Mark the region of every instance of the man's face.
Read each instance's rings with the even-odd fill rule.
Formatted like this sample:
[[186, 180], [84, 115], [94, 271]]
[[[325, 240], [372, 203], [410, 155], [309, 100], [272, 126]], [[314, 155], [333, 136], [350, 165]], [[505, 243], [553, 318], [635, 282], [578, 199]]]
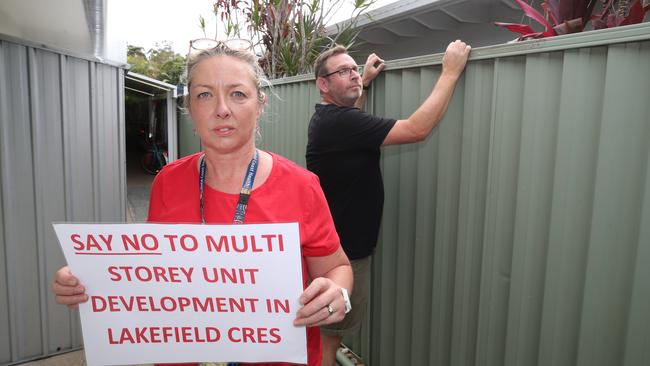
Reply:
[[[328, 76], [318, 78], [322, 80], [319, 85], [325, 102], [335, 104], [341, 106], [353, 106], [356, 101], [362, 94], [362, 80], [357, 68], [356, 62], [348, 54], [339, 54], [329, 58], [325, 65], [325, 74], [331, 74]], [[336, 72], [343, 70], [342, 72]]]

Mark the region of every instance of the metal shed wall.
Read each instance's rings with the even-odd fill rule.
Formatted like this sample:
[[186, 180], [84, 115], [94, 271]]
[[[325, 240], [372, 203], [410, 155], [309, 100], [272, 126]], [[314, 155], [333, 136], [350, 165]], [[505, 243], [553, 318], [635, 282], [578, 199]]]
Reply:
[[49, 289], [55, 271], [66, 263], [50, 223], [61, 221], [92, 222], [123, 222], [125, 218], [125, 151], [123, 70], [119, 67], [27, 45], [0, 37], [0, 365], [7, 365], [81, 347], [82, 339], [77, 313], [55, 303]]
[[[178, 158], [183, 157], [199, 151], [201, 150], [200, 140], [194, 132], [194, 123], [186, 112], [180, 108], [177, 108], [177, 116], [178, 126], [177, 124], [178, 132], [177, 134], [178, 138]], [[177, 102], [179, 105], [182, 104], [180, 97]]]
[[[650, 365], [650, 102], [650, 24], [645, 24], [474, 50], [443, 121], [424, 143], [384, 148], [382, 163], [386, 195], [382, 232], [373, 265], [372, 307], [361, 336], [347, 341], [371, 365], [575, 365]], [[304, 164], [307, 125], [318, 95], [311, 76], [276, 80], [274, 89], [284, 102], [273, 101], [262, 128], [261, 146]], [[439, 74], [442, 54], [390, 62], [373, 85], [367, 109], [376, 115], [406, 117], [428, 96]]]

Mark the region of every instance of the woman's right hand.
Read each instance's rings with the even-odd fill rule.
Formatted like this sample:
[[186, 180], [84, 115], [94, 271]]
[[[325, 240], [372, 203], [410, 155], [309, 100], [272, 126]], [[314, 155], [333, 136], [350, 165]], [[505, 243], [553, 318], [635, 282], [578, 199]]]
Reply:
[[68, 266], [64, 266], [56, 272], [54, 281], [52, 287], [52, 291], [55, 296], [56, 302], [60, 304], [66, 305], [70, 308], [77, 308], [79, 304], [88, 301], [88, 296], [85, 292], [85, 288], [71, 272]]

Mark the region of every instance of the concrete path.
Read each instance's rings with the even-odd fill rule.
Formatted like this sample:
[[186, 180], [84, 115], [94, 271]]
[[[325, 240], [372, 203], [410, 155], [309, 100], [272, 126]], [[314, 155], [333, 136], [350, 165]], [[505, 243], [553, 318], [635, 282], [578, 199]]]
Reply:
[[[43, 359], [22, 364], [20, 365], [27, 366], [86, 366], [85, 357], [83, 350], [75, 351]], [[143, 364], [141, 365], [133, 365], [136, 366], [151, 366], [151, 364]]]

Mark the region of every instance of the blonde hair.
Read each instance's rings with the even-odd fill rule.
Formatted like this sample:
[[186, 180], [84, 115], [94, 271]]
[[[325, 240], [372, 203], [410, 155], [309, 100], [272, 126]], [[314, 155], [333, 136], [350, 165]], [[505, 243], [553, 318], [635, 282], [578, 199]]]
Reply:
[[[186, 69], [184, 78], [188, 89], [191, 87], [193, 73], [196, 67], [201, 61], [217, 56], [228, 56], [233, 57], [246, 63], [250, 68], [252, 72], [253, 81], [256, 87], [259, 102], [263, 102], [265, 94], [262, 89], [271, 85], [259, 64], [257, 56], [250, 51], [246, 50], [235, 50], [220, 44], [213, 48], [200, 51], [197, 53], [188, 55]], [[186, 96], [184, 102], [186, 108], [189, 107], [190, 98]]]

